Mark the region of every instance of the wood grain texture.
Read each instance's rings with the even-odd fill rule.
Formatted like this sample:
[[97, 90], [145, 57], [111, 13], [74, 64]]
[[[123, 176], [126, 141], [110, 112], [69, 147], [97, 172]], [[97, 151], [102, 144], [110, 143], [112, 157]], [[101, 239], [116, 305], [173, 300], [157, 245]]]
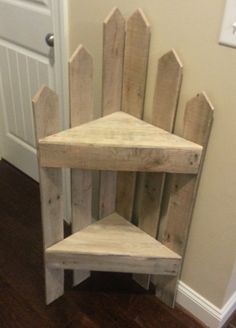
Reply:
[[136, 173], [132, 172], [118, 172], [117, 177], [117, 183], [116, 204], [116, 211], [121, 215], [127, 220], [131, 221], [133, 212], [133, 206], [135, 193], [136, 181]]
[[[43, 242], [44, 250], [48, 247], [63, 239], [64, 234], [63, 227], [63, 206], [62, 183], [62, 173], [61, 169], [47, 168], [40, 168], [39, 170], [40, 182], [41, 208], [42, 214]], [[58, 99], [57, 95], [47, 87], [42, 87], [38, 92], [33, 99], [33, 106], [35, 129], [36, 138], [37, 142], [41, 138], [57, 132], [59, 131], [59, 122]], [[55, 269], [49, 268], [45, 263], [45, 275], [46, 297], [46, 303], [49, 304], [64, 293], [64, 269]]]
[[[173, 132], [174, 122], [178, 101], [182, 78], [182, 65], [176, 53], [172, 50], [160, 58], [158, 68], [157, 77], [154, 95], [152, 118], [152, 124], [169, 132]], [[140, 228], [152, 236], [156, 238], [159, 219], [163, 185], [165, 177], [164, 174], [144, 174], [144, 180], [139, 189], [141, 194], [139, 200], [137, 200], [139, 207], [137, 215], [139, 226]]]
[[171, 275], [175, 275], [178, 271], [181, 257], [171, 251], [156, 240], [148, 235], [138, 228], [114, 212], [112, 215], [100, 220], [47, 249], [47, 258], [48, 264], [54, 267], [58, 267], [62, 266], [69, 269], [74, 268], [78, 268], [101, 271], [136, 272], [144, 272], [157, 273]]
[[0, 300], [0, 328], [75, 328], [122, 327], [129, 328], [161, 328], [165, 327], [172, 328], [203, 328], [203, 326], [182, 310], [178, 305], [173, 309], [166, 306], [155, 297], [153, 290], [145, 291], [132, 280], [130, 274], [120, 273], [92, 272], [91, 277], [82, 284], [71, 291], [71, 273], [66, 271], [65, 280], [66, 291], [64, 296], [46, 308], [44, 301], [42, 238], [39, 189], [38, 183], [34, 181], [5, 161], [0, 160], [0, 197], [1, 201], [0, 212], [0, 229], [1, 233], [0, 244], [1, 255], [0, 260], [1, 269], [0, 280], [1, 295]]
[[[154, 93], [152, 116], [152, 124], [165, 130], [171, 132], [173, 131], [180, 90], [181, 87], [183, 66], [178, 56], [174, 50], [171, 50], [159, 59], [156, 82]], [[134, 216], [140, 228], [155, 238], [157, 235], [162, 197], [162, 193], [165, 180], [165, 173], [140, 173], [138, 176], [138, 180], [136, 189], [135, 206]], [[148, 289], [149, 287], [150, 276], [145, 278], [137, 275], [133, 278], [145, 288]]]
[[227, 321], [222, 328], [236, 328], [236, 310], [235, 310]]
[[125, 43], [124, 66], [123, 87], [122, 106], [122, 110], [138, 118], [142, 118], [143, 114], [143, 108], [145, 95], [145, 91], [147, 70], [150, 39], [150, 26], [144, 14], [141, 9], [137, 9], [129, 18], [127, 22]]
[[183, 173], [197, 173], [199, 166], [202, 148], [201, 146], [169, 133], [166, 131], [153, 126], [126, 113], [122, 112], [117, 112], [82, 125], [50, 136], [39, 141], [40, 156], [40, 162], [42, 166], [62, 167], [77, 167], [85, 169], [117, 170], [124, 171], [137, 171], [160, 172]]
[[69, 63], [69, 75], [70, 97], [70, 121], [72, 127], [85, 123], [93, 119], [93, 62], [92, 57], [86, 48], [81, 44], [75, 51], [71, 57]]
[[156, 297], [164, 303], [168, 305], [173, 308], [175, 305], [176, 294], [179, 276], [179, 274], [175, 275], [177, 276], [158, 275], [152, 276], [152, 281], [155, 285], [156, 289]]
[[116, 199], [117, 179], [117, 173], [113, 171], [101, 171], [100, 174], [100, 181], [99, 202], [99, 218], [102, 218], [114, 212], [116, 207]]
[[125, 20], [118, 8], [114, 8], [105, 20], [103, 26], [103, 78], [102, 101], [102, 106], [103, 116], [121, 110], [122, 93], [123, 73], [124, 50], [125, 40]]
[[[182, 136], [187, 139], [195, 142], [203, 146], [203, 152], [200, 169], [198, 175], [176, 174], [168, 175], [166, 181], [163, 197], [163, 207], [161, 213], [160, 229], [158, 235], [158, 240], [168, 247], [182, 256], [184, 256], [191, 220], [193, 210], [194, 206], [202, 167], [213, 120], [213, 108], [207, 97], [204, 93], [201, 93], [187, 103], [184, 119], [184, 126]], [[168, 292], [169, 298], [164, 300], [168, 305], [173, 306], [175, 295], [175, 289], [173, 288], [171, 292]], [[165, 290], [157, 292], [161, 295], [166, 295]]]
[[[80, 45], [73, 54], [69, 62], [69, 72], [70, 94], [70, 123], [71, 127], [74, 127], [92, 120], [93, 116], [93, 64], [92, 57], [84, 47]], [[91, 223], [92, 219], [92, 172], [78, 169], [71, 169], [71, 194], [72, 232], [76, 232]], [[88, 277], [91, 274], [88, 272], [74, 271], [74, 285], [78, 284]]]
[[161, 57], [158, 62], [158, 66], [155, 89], [154, 94], [152, 116], [152, 124], [170, 132], [174, 131], [173, 130], [176, 113], [176, 109], [178, 101], [181, 86], [183, 70], [183, 66], [180, 59], [174, 48]]
[[[105, 20], [103, 26], [103, 77], [102, 100], [102, 116], [121, 110], [123, 76], [124, 47], [125, 41], [125, 20], [118, 8], [114, 8]], [[116, 172], [101, 171], [100, 176], [99, 210], [99, 217], [101, 218], [106, 216], [115, 211], [116, 189], [116, 179], [117, 175]]]
[[[143, 114], [145, 94], [146, 79], [148, 62], [150, 38], [150, 26], [142, 10], [138, 8], [129, 18], [127, 22], [125, 45], [123, 83], [122, 106], [122, 111], [126, 112], [138, 118], [142, 118]], [[117, 177], [117, 191], [116, 208], [117, 212], [130, 221], [133, 210], [133, 204], [136, 181], [136, 174], [133, 172], [128, 174], [127, 172], [118, 172]]]

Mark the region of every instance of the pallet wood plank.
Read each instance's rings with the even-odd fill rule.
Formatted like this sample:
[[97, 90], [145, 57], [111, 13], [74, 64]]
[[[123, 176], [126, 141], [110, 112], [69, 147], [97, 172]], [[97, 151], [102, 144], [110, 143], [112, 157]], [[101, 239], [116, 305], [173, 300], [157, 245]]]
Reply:
[[63, 252], [61, 253], [57, 251], [49, 250], [51, 251], [47, 251], [46, 260], [52, 268], [61, 268], [72, 270], [90, 270], [95, 271], [116, 272], [120, 272], [129, 273], [134, 272], [142, 274], [147, 273], [153, 274], [164, 275], [171, 277], [176, 276], [177, 272], [179, 269], [179, 259], [174, 259], [154, 258], [148, 259], [141, 257], [136, 257], [133, 259], [128, 257], [120, 256], [92, 255], [76, 254], [68, 252]]
[[41, 166], [71, 167], [74, 168], [123, 171], [166, 172], [173, 173], [198, 173], [202, 149], [201, 146], [163, 130], [123, 112], [117, 112], [71, 129], [69, 129], [40, 140]]
[[[149, 52], [150, 36], [150, 26], [142, 10], [138, 8], [129, 18], [127, 22], [125, 45], [123, 82], [122, 103], [122, 111], [126, 112], [138, 118], [142, 118], [144, 105], [146, 81]], [[117, 179], [117, 189], [116, 210], [124, 217], [129, 220], [131, 219], [133, 208], [133, 204], [136, 181], [136, 174], [132, 172], [128, 178], [128, 173], [124, 172], [118, 172]]]
[[116, 199], [117, 179], [117, 172], [113, 171], [101, 171], [100, 173], [100, 177], [99, 204], [99, 218], [102, 218], [110, 214], [115, 211], [116, 203]]
[[[171, 249], [183, 257], [184, 255], [194, 206], [200, 177], [210, 133], [213, 120], [213, 107], [205, 93], [200, 93], [187, 103], [184, 118], [184, 126], [182, 136], [187, 139], [195, 142], [203, 146], [203, 153], [199, 172], [197, 176], [184, 174], [172, 174], [167, 176], [166, 183], [163, 195], [163, 205], [161, 213], [160, 228], [158, 235], [158, 240]], [[175, 297], [176, 289], [173, 283], [171, 290], [168, 286], [168, 294], [165, 290], [165, 286], [159, 284], [157, 290], [157, 295], [168, 305], [173, 306]]]
[[142, 118], [145, 94], [146, 80], [149, 53], [150, 35], [150, 25], [142, 10], [138, 9], [130, 16], [127, 22], [125, 45], [124, 64], [123, 87], [122, 106], [122, 110], [138, 118]]
[[179, 274], [175, 275], [177, 276], [158, 275], [152, 276], [152, 283], [155, 285], [156, 289], [156, 297], [160, 299], [162, 302], [172, 307], [174, 307], [176, 296], [176, 292], [178, 284]]
[[103, 116], [121, 110], [122, 93], [123, 71], [124, 52], [125, 38], [125, 20], [118, 8], [114, 8], [105, 20], [103, 26], [103, 78], [102, 101], [102, 106]]
[[96, 222], [47, 249], [47, 257], [52, 266], [56, 266], [62, 264], [64, 268], [79, 267], [93, 270], [127, 272], [131, 271], [157, 273], [171, 275], [177, 275], [181, 257], [164, 246], [155, 239], [151, 237], [116, 213], [113, 214]]
[[70, 117], [71, 127], [72, 127], [91, 121], [93, 118], [93, 60], [91, 55], [88, 51], [83, 45], [79, 45], [71, 57], [69, 61], [69, 76], [70, 98]]
[[[118, 8], [114, 8], [105, 20], [103, 26], [103, 77], [102, 100], [102, 116], [121, 110], [122, 92], [123, 70], [125, 35], [125, 20]], [[116, 189], [116, 179], [117, 175], [116, 172], [108, 171], [101, 171], [100, 176], [99, 208], [99, 217], [101, 218], [113, 213], [115, 209]]]
[[152, 119], [152, 124], [170, 132], [172, 132], [174, 128], [174, 124], [176, 113], [176, 109], [178, 102], [182, 79], [183, 71], [183, 65], [178, 55], [174, 49], [163, 55], [159, 60], [158, 64], [158, 68], [155, 89], [153, 102]]
[[[43, 241], [44, 251], [48, 247], [63, 239], [64, 235], [63, 226], [63, 206], [62, 183], [62, 170], [53, 168], [39, 168], [41, 204], [43, 235]], [[36, 141], [43, 137], [50, 135], [59, 131], [60, 126], [59, 123], [58, 98], [56, 94], [53, 91], [46, 87], [42, 87], [34, 97], [32, 102], [33, 106]], [[64, 270], [59, 268], [57, 269], [50, 268], [45, 262], [45, 275], [46, 297], [46, 303], [49, 304], [64, 293]]]
[[116, 209], [118, 213], [128, 220], [131, 221], [132, 217], [133, 206], [134, 200], [136, 181], [136, 173], [132, 172], [118, 172], [117, 177], [117, 183], [116, 204]]
[[[158, 62], [158, 67], [153, 101], [152, 118], [151, 123], [154, 125], [171, 132], [173, 131], [180, 90], [181, 86], [183, 66], [175, 50], [171, 50], [160, 58]], [[147, 233], [156, 238], [158, 228], [161, 204], [162, 194], [165, 178], [165, 173], [139, 173], [136, 191], [134, 215], [139, 227]], [[150, 276], [145, 276], [135, 275], [134, 278], [141, 286], [147, 289], [149, 288]]]
[[[169, 132], [173, 131], [176, 112], [181, 84], [182, 78], [182, 65], [176, 53], [172, 50], [160, 58], [158, 68], [157, 77], [154, 95], [152, 119], [152, 124]], [[141, 199], [137, 202], [140, 206], [137, 214], [138, 216], [139, 227], [152, 236], [156, 237], [159, 218], [162, 190], [165, 175], [160, 173], [158, 174], [145, 174], [144, 181], [142, 187]]]
[[[71, 127], [74, 127], [92, 120], [93, 116], [93, 64], [92, 57], [84, 46], [80, 45], [75, 51], [69, 62], [69, 73], [70, 95], [70, 123]], [[71, 184], [72, 232], [76, 232], [90, 224], [92, 220], [92, 172], [87, 170], [71, 169]], [[73, 282], [75, 286], [89, 277], [90, 273], [86, 271], [74, 271], [73, 276]]]

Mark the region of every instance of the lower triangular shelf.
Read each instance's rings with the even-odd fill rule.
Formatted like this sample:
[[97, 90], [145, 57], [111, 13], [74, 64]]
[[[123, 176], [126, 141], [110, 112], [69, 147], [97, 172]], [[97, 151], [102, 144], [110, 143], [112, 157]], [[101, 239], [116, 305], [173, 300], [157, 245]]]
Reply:
[[181, 261], [181, 257], [141, 230], [114, 212], [113, 214], [92, 224], [80, 231], [46, 249], [45, 258], [48, 266], [59, 268], [101, 271], [126, 272], [157, 274], [176, 275]]

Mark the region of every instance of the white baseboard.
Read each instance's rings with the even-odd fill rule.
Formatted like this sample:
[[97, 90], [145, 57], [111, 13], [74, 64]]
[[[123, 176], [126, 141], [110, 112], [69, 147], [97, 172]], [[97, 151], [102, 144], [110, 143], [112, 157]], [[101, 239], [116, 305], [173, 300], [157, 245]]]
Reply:
[[211, 328], [218, 328], [222, 327], [224, 323], [225, 323], [236, 308], [236, 290], [227, 302], [221, 309], [217, 307], [181, 281], [180, 280], [178, 287], [177, 298], [176, 302], [184, 308], [199, 320], [203, 322], [207, 326]]

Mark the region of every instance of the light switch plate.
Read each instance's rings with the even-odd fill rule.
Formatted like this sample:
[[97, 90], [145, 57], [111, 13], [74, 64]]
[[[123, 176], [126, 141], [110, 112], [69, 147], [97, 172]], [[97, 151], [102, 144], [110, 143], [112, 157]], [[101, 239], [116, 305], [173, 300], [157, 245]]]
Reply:
[[219, 42], [220, 44], [236, 48], [236, 0], [226, 0], [224, 15], [222, 23], [220, 36], [219, 38]]

